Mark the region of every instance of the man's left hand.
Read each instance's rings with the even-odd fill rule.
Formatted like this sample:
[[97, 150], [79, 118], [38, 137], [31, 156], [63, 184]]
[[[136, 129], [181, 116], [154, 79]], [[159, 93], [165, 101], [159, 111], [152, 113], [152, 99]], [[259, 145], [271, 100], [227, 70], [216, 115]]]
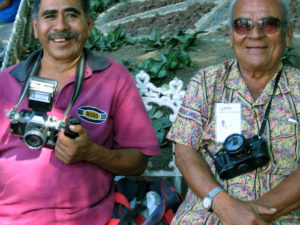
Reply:
[[55, 149], [55, 156], [62, 161], [67, 164], [72, 164], [77, 163], [83, 161], [87, 161], [91, 154], [90, 150], [94, 144], [90, 138], [86, 129], [85, 129], [80, 125], [70, 125], [70, 130], [79, 134], [76, 138], [72, 139], [64, 135], [64, 132], [61, 131], [58, 136]]

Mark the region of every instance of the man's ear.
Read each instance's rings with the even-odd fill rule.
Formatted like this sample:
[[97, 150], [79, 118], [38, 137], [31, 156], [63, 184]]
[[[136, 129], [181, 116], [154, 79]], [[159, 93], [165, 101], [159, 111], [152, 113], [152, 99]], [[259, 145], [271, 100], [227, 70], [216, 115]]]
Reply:
[[91, 33], [93, 28], [94, 22], [94, 20], [92, 16], [90, 15], [88, 18], [88, 22], [87, 20], [88, 24], [88, 31], [89, 37]]
[[32, 22], [33, 26], [34, 36], [37, 40], [38, 38], [38, 33], [37, 29], [38, 23], [35, 18], [34, 20], [33, 18]]
[[288, 27], [286, 32], [285, 35], [285, 41], [286, 47], [289, 47], [291, 45], [293, 37], [294, 25], [295, 24], [290, 23], [289, 27]]
[[230, 47], [233, 48], [233, 35], [232, 31], [231, 26], [228, 25], [227, 27], [227, 31], [230, 38]]

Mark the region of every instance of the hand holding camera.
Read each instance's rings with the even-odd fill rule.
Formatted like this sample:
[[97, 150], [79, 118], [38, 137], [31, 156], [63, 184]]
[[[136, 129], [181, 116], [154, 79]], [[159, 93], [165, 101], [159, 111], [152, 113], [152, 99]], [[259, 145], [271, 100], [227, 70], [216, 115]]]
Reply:
[[[54, 148], [56, 144], [58, 132], [64, 129], [65, 125], [63, 121], [59, 120], [55, 117], [47, 116], [47, 112], [51, 111], [52, 109], [54, 97], [57, 87], [57, 81], [44, 78], [36, 77], [32, 77], [29, 84], [29, 89], [28, 94], [29, 98], [28, 107], [32, 109], [32, 110], [23, 109], [18, 112], [10, 112], [7, 116], [11, 119], [10, 128], [11, 133], [22, 137], [25, 143], [29, 148], [34, 149], [39, 149], [44, 146], [50, 148]], [[66, 126], [65, 131], [65, 135], [71, 138], [76, 138], [79, 134], [72, 132], [69, 128], [70, 123], [74, 125], [80, 124], [79, 120], [75, 118], [70, 118]]]
[[68, 120], [68, 122], [64, 131], [65, 136], [70, 137], [68, 138], [75, 139], [78, 135], [78, 133], [71, 131], [69, 128], [70, 125], [80, 125], [81, 123], [79, 119], [72, 117]]

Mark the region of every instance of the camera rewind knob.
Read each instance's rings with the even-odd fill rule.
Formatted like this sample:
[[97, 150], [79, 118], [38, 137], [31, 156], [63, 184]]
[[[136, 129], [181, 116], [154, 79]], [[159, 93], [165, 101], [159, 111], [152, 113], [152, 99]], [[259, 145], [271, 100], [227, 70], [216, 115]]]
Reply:
[[81, 123], [79, 119], [72, 117], [70, 118], [69, 119], [64, 132], [65, 136], [67, 136], [72, 139], [75, 139], [78, 135], [78, 133], [71, 131], [69, 128], [70, 125], [80, 125]]

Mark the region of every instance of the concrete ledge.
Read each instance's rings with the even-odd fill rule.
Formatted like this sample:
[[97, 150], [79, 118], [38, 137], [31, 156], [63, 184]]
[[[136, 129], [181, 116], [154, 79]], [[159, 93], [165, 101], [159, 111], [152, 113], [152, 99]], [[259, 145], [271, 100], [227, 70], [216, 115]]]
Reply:
[[208, 3], [213, 3], [217, 5], [219, 1], [209, 0], [187, 0], [183, 2], [178, 3], [166, 6], [136, 14], [112, 21], [109, 21], [109, 16], [117, 12], [120, 8], [126, 4], [137, 3], [143, 2], [147, 0], [132, 0], [125, 3], [120, 3], [111, 8], [105, 12], [99, 15], [96, 22], [96, 26], [105, 34], [107, 34], [111, 32], [119, 25], [134, 21], [138, 18], [142, 19], [154, 17], [158, 15], [164, 16], [170, 13], [178, 12], [180, 11], [184, 11], [189, 7], [196, 3], [201, 3], [199, 4]]

